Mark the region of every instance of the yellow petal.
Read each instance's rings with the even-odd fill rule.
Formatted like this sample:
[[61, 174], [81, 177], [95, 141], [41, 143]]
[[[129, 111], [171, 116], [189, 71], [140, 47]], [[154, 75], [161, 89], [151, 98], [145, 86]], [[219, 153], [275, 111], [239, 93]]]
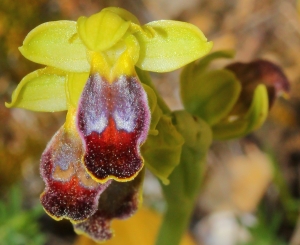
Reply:
[[84, 87], [88, 79], [89, 75], [89, 73], [68, 73], [67, 80], [67, 88], [66, 86], [68, 97], [68, 102], [71, 107], [76, 108], [80, 97]]
[[61, 111], [67, 110], [67, 98], [65, 90], [66, 74], [58, 69], [48, 67], [46, 68], [37, 70], [29, 74], [23, 78], [13, 93], [11, 103], [6, 103], [7, 108], [17, 107], [35, 111], [44, 111], [48, 112]]
[[212, 42], [207, 42], [207, 40], [203, 33], [195, 26], [184, 22], [163, 20], [151, 22], [143, 26], [144, 32], [141, 31], [134, 33], [140, 44], [140, 56], [136, 66], [144, 70], [159, 72], [166, 72], [174, 70], [183, 66], [201, 57], [209, 52], [212, 47]]

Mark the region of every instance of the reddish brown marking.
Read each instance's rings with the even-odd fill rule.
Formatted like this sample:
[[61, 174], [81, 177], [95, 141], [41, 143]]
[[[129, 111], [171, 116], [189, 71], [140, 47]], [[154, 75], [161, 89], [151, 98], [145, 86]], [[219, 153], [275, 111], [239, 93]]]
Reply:
[[85, 145], [84, 163], [89, 173], [99, 180], [105, 179], [111, 176], [115, 176], [118, 180], [125, 179], [131, 179], [140, 171], [143, 166], [143, 161], [140, 152], [140, 144], [145, 141], [149, 129], [150, 119], [150, 112], [148, 107], [146, 94], [138, 80], [134, 77], [122, 77], [118, 80], [110, 84], [102, 78], [99, 74], [91, 75], [83, 91], [79, 104], [77, 119], [77, 123], [80, 135]]
[[88, 142], [84, 159], [87, 169], [95, 175], [98, 179], [103, 179], [110, 175], [118, 176], [118, 178], [127, 178], [133, 176], [142, 166], [142, 160], [138, 151], [136, 143], [139, 132], [139, 130], [129, 133], [124, 130], [118, 130], [112, 118], [110, 118], [107, 126], [103, 132], [99, 134], [95, 131], [85, 137], [85, 141]]
[[[58, 219], [65, 218], [77, 221], [85, 220], [96, 212], [100, 194], [106, 189], [110, 182], [102, 185], [98, 184], [91, 187], [87, 187], [82, 184], [76, 174], [76, 173], [68, 180], [57, 180], [52, 177], [53, 171], [56, 165], [53, 159], [56, 153], [61, 150], [60, 144], [65, 140], [64, 134], [61, 129], [53, 138], [46, 149], [42, 156], [40, 168], [41, 170], [41, 174], [46, 184], [45, 192], [41, 196], [41, 202], [47, 212]], [[79, 173], [79, 168], [83, 168], [83, 166], [76, 166]], [[70, 165], [74, 164], [72, 161]], [[74, 147], [78, 147], [75, 144]]]

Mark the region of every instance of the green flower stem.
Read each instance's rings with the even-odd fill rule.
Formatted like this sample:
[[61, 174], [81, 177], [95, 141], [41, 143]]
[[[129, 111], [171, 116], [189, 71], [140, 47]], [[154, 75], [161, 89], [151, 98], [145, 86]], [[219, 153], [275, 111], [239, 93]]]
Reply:
[[136, 71], [141, 82], [147, 85], [153, 89], [157, 97], [157, 102], [159, 106], [163, 112], [163, 114], [170, 114], [171, 112], [170, 108], [168, 106], [162, 98], [158, 92], [156, 88], [152, 82], [151, 78], [148, 72], [142, 70], [137, 67], [136, 66]]
[[[204, 155], [202, 160], [198, 161], [181, 162], [179, 166], [175, 169], [171, 175], [169, 185], [165, 185], [161, 184], [167, 203], [167, 209], [162, 222], [157, 239], [156, 245], [167, 245], [165, 244], [179, 245], [182, 238], [187, 229], [196, 200], [201, 188], [202, 178], [204, 170], [205, 157]], [[189, 152], [189, 151], [185, 146], [182, 153]], [[189, 174], [192, 170], [195, 174]], [[195, 158], [192, 160], [200, 160]], [[191, 180], [187, 179], [191, 177]]]
[[156, 245], [164, 245], [169, 244], [176, 245], [180, 244], [180, 243], [182, 236], [185, 232], [189, 223], [190, 219], [194, 206], [194, 201], [190, 201], [190, 202], [185, 204], [179, 203], [177, 204], [179, 205], [169, 207], [166, 212], [164, 217], [163, 222], [160, 228], [156, 243]]
[[157, 240], [156, 245], [167, 245], [165, 244], [179, 245], [182, 237], [184, 235], [194, 208], [194, 205], [202, 185], [203, 176], [205, 169], [206, 155], [212, 140], [212, 134], [210, 126], [204, 121], [197, 117], [192, 115], [185, 111], [177, 111], [172, 113], [174, 126], [183, 137], [185, 141], [183, 146], [179, 165], [173, 171], [169, 178], [171, 184], [167, 185], [161, 184], [162, 188], [167, 204], [167, 210], [160, 229]]

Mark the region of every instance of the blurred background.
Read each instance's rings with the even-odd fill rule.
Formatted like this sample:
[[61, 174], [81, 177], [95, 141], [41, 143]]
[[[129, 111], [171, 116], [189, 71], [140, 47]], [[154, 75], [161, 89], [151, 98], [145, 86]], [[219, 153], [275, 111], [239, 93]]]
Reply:
[[[263, 127], [251, 135], [239, 140], [223, 142], [214, 142], [209, 154], [207, 164], [208, 168], [203, 186], [190, 225], [190, 232], [196, 244], [207, 245], [267, 245], [300, 244], [300, 221], [299, 217], [300, 197], [300, 47], [300, 14], [297, 1], [288, 0], [117, 0], [0, 0], [0, 241], [6, 241], [7, 245], [21, 244], [46, 245], [94, 244], [87, 240], [78, 240], [69, 222], [54, 222], [43, 213], [38, 198], [45, 187], [39, 175], [39, 158], [47, 143], [64, 121], [65, 113], [37, 113], [15, 108], [10, 110], [5, 108], [4, 102], [10, 101], [12, 92], [23, 77], [28, 73], [40, 67], [22, 57], [18, 49], [27, 33], [36, 26], [44, 22], [64, 19], [77, 20], [79, 16], [93, 14], [105, 7], [116, 6], [130, 10], [143, 24], [158, 19], [171, 19], [189, 22], [199, 27], [210, 41], [214, 42], [214, 50], [233, 49], [237, 52], [234, 61], [248, 62], [258, 58], [267, 59], [282, 67], [291, 84], [291, 93], [288, 99], [278, 99], [271, 111], [268, 119]], [[165, 74], [152, 74], [155, 84], [170, 107], [174, 110], [182, 108], [178, 88], [180, 70]], [[164, 205], [158, 183], [148, 172], [144, 188], [145, 204], [159, 211], [163, 210]], [[220, 67], [232, 61], [222, 60], [213, 65]]]

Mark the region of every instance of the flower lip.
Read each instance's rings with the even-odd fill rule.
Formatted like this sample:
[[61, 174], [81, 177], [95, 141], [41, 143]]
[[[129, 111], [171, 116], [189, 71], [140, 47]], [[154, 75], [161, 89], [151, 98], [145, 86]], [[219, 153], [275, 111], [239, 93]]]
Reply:
[[136, 76], [122, 76], [111, 84], [97, 73], [90, 76], [83, 91], [79, 104], [77, 115], [77, 124], [78, 130], [84, 144], [85, 151], [84, 158], [84, 163], [86, 168], [89, 173], [97, 182], [104, 183], [109, 179], [114, 179], [121, 182], [131, 180], [136, 176], [143, 166], [143, 160], [141, 156], [139, 147], [146, 139], [150, 124], [150, 110], [147, 103], [147, 96]]
[[105, 190], [110, 183], [110, 181], [104, 184], [100, 184], [92, 180], [87, 174], [81, 162], [82, 146], [79, 138], [65, 131], [63, 126], [53, 137], [42, 155], [40, 168], [42, 176], [46, 185], [45, 191], [41, 195], [41, 202], [46, 212], [52, 217], [57, 220], [60, 220], [64, 218], [69, 219], [74, 222], [83, 221], [95, 213], [97, 209], [97, 205], [100, 194]]

